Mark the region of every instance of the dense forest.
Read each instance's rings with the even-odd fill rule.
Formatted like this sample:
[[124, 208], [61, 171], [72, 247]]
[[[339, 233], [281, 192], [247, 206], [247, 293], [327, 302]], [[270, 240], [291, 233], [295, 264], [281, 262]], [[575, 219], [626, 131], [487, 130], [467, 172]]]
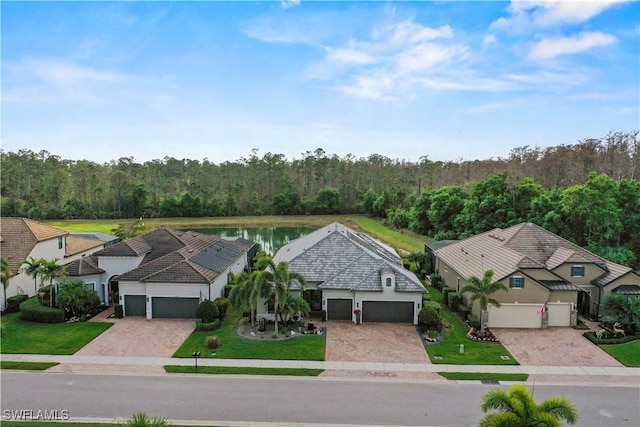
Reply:
[[303, 153], [299, 158], [288, 159], [285, 155], [268, 152], [262, 155], [255, 148], [248, 157], [218, 164], [205, 160], [165, 158], [139, 163], [131, 156], [99, 164], [85, 160], [66, 160], [45, 151], [1, 152], [1, 213], [5, 216], [22, 216], [35, 219], [229, 216], [235, 215], [364, 213], [386, 219], [390, 225], [442, 239], [462, 238], [496, 227], [508, 226], [523, 221], [534, 222], [611, 260], [638, 268], [640, 249], [640, 182], [640, 140], [637, 132], [613, 132], [601, 138], [584, 140], [574, 144], [543, 148], [525, 146], [513, 149], [507, 158], [480, 160], [432, 161], [424, 155], [417, 163], [374, 154], [365, 158], [331, 155], [320, 149]]

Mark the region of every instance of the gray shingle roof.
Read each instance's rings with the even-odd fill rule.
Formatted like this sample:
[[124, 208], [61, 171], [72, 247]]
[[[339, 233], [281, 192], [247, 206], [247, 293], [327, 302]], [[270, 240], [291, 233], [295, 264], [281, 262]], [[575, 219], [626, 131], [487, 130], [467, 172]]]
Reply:
[[396, 292], [425, 292], [424, 288], [417, 277], [411, 272], [403, 268], [400, 257], [389, 247], [362, 233], [358, 233], [338, 223], [334, 223], [293, 241], [279, 250], [274, 258], [276, 262], [287, 261], [291, 271], [301, 273], [308, 282], [320, 283], [317, 289], [337, 289], [359, 291], [383, 291], [380, 272], [384, 269], [394, 271], [396, 278]]

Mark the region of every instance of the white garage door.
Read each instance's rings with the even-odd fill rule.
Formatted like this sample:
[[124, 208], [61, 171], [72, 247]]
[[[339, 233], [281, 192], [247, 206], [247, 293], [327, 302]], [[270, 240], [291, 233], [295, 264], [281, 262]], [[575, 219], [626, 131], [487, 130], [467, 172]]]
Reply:
[[571, 315], [572, 303], [547, 303], [548, 319], [548, 326], [571, 326]]
[[542, 328], [542, 315], [538, 314], [539, 304], [501, 304], [500, 308], [493, 306], [489, 306], [488, 314], [489, 313], [487, 325], [493, 328]]

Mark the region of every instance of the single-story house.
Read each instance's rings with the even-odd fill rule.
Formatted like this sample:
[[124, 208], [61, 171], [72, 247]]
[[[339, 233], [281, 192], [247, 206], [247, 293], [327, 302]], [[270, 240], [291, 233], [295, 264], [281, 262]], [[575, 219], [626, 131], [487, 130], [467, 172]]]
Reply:
[[[472, 276], [482, 278], [486, 270], [494, 270], [493, 280], [503, 282], [509, 291], [498, 291], [490, 296], [501, 303], [501, 307], [489, 306], [486, 322], [489, 327], [530, 328], [543, 328], [549, 326], [574, 326], [577, 321], [577, 312], [597, 316], [606, 296], [612, 292], [627, 294], [640, 294], [640, 277], [629, 268], [606, 260], [532, 223], [523, 223], [504, 229], [497, 228], [461, 241], [452, 241], [445, 245], [430, 245], [436, 259], [435, 272], [443, 278], [445, 285], [460, 290], [466, 285]], [[479, 314], [479, 308], [477, 303], [472, 309], [475, 314]]]
[[[308, 283], [306, 289], [302, 292], [299, 287], [294, 287], [294, 292], [304, 298], [309, 304], [312, 311], [326, 311], [327, 320], [346, 320], [357, 321], [354, 311], [360, 310], [361, 322], [403, 322], [416, 324], [422, 301], [421, 295], [426, 290], [414, 273], [404, 268], [401, 258], [394, 249], [363, 233], [352, 230], [337, 222], [331, 224], [293, 241], [281, 248], [274, 257], [275, 262], [287, 262], [290, 270], [302, 274]], [[259, 303], [258, 316], [268, 315], [268, 306]]]
[[[8, 297], [20, 294], [35, 295], [39, 286], [39, 279], [35, 281], [32, 277], [26, 274], [23, 262], [31, 257], [37, 260], [43, 258], [47, 260], [58, 259], [60, 264], [66, 264], [90, 255], [102, 249], [119, 238], [103, 234], [95, 235], [72, 234], [68, 232], [27, 218], [9, 217], [0, 217], [0, 255], [7, 259], [10, 273], [9, 285], [6, 291]], [[4, 310], [4, 298], [1, 298], [0, 303]]]
[[125, 316], [145, 316], [149, 318], [192, 318], [196, 307], [204, 299], [212, 299], [224, 296], [224, 287], [228, 282], [229, 273], [237, 274], [244, 270], [249, 261], [248, 254], [253, 252], [255, 244], [244, 239], [230, 240], [191, 231], [179, 231], [166, 228], [161, 228], [140, 236], [114, 244], [92, 255], [69, 264], [67, 270], [70, 277], [77, 278], [94, 287], [103, 302], [107, 303], [117, 296], [116, 302], [122, 304]]

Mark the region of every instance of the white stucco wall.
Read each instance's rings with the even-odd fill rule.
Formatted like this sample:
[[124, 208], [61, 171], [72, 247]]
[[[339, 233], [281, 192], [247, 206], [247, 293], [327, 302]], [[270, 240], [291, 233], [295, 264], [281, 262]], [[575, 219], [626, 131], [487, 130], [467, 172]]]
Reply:
[[98, 257], [98, 267], [105, 271], [104, 275], [107, 280], [113, 276], [125, 273], [138, 267], [145, 256], [140, 256], [138, 257]]

